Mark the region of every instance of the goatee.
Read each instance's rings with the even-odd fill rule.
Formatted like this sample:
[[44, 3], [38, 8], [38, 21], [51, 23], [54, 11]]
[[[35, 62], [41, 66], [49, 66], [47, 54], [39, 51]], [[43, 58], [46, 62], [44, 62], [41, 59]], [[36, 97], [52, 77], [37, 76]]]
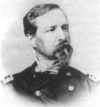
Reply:
[[61, 42], [56, 48], [54, 52], [54, 57], [58, 60], [55, 62], [59, 62], [59, 64], [61, 67], [64, 66], [68, 65], [69, 63], [70, 58], [72, 54], [73, 50], [70, 44], [65, 40]]

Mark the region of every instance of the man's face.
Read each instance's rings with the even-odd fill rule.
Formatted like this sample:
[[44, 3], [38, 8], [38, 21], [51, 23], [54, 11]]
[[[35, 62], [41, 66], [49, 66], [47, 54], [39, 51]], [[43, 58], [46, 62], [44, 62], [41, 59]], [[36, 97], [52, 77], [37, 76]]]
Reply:
[[[36, 43], [37, 51], [38, 53], [43, 55], [47, 57], [48, 58], [55, 58], [57, 57], [64, 53], [61, 53], [60, 50], [61, 48], [66, 51], [63, 45], [64, 43], [69, 44], [70, 42], [70, 38], [68, 28], [68, 23], [67, 19], [64, 14], [60, 9], [56, 9], [54, 10], [53, 10], [49, 12], [44, 15], [37, 18], [36, 19], [37, 32], [36, 33]], [[60, 44], [61, 42], [61, 46]]]

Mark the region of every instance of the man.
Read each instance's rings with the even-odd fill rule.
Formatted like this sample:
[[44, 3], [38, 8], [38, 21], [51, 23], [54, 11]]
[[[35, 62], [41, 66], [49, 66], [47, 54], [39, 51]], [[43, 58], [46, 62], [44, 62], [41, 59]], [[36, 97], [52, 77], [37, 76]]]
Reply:
[[67, 17], [63, 11], [58, 5], [54, 4], [40, 4], [42, 5], [37, 5], [30, 10], [26, 15], [23, 20], [24, 24], [24, 29], [25, 35], [33, 48], [36, 52], [36, 61], [33, 63], [34, 64], [23, 71], [12, 76], [7, 76], [4, 80], [4, 87], [13, 87], [10, 89], [19, 96], [23, 97], [25, 99], [31, 99], [32, 102], [41, 102], [44, 104], [55, 103], [59, 103], [63, 102], [66, 103], [74, 101], [79, 101], [79, 99], [85, 96], [85, 98], [87, 94], [91, 93], [92, 89], [92, 85], [93, 87], [97, 84], [91, 80], [90, 80], [88, 75], [86, 75], [74, 68], [69, 66], [71, 56], [73, 51], [70, 42], [69, 26]]

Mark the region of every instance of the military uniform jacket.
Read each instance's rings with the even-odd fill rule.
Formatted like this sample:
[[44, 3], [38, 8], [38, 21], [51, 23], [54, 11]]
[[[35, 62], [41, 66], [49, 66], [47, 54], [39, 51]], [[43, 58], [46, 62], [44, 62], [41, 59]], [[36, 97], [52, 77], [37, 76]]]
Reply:
[[95, 83], [88, 78], [88, 75], [86, 75], [72, 67], [68, 66], [69, 67], [63, 67], [59, 70], [58, 74], [51, 74], [48, 72], [42, 72], [44, 73], [39, 72], [35, 72], [35, 67], [37, 66], [36, 61], [34, 64], [23, 71], [19, 73], [13, 75], [13, 80], [5, 84], [5, 86], [7, 85], [12, 87], [13, 92], [17, 94], [16, 95], [23, 97], [24, 99], [28, 99], [32, 101], [33, 102], [39, 102], [45, 104], [52, 103], [52, 104], [56, 102], [57, 103], [66, 103], [74, 101], [78, 101], [83, 98], [85, 97], [86, 99], [86, 95], [92, 92], [92, 87], [94, 87]]

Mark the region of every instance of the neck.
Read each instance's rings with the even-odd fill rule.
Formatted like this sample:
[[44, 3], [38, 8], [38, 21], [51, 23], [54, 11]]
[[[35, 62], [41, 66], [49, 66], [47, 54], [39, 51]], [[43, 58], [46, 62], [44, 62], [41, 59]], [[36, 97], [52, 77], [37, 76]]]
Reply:
[[55, 60], [51, 60], [44, 56], [40, 54], [37, 54], [37, 60], [41, 63], [45, 65], [46, 65], [47, 68], [52, 68], [54, 65]]

